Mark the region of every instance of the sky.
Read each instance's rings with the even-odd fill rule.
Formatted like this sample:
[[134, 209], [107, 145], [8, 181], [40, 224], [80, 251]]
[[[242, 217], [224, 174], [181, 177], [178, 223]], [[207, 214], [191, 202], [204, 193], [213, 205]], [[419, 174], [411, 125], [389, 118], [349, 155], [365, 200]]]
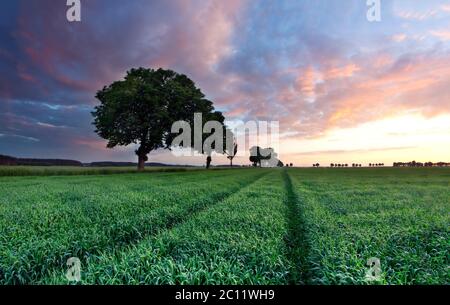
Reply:
[[[228, 121], [278, 121], [280, 133], [278, 150], [281, 161], [307, 166], [313, 163], [391, 163], [395, 161], [450, 161], [450, 1], [381, 0], [381, 21], [369, 22], [367, 18], [368, 7], [365, 0], [254, 0], [81, 0], [81, 22], [68, 22], [66, 0], [3, 0], [0, 4], [0, 153], [22, 157], [77, 159], [84, 162], [109, 160], [118, 161], [136, 161], [134, 147], [106, 148], [106, 141], [95, 135], [91, 112], [98, 103], [94, 94], [106, 85], [123, 78], [129, 69], [138, 67], [171, 69], [189, 76], [214, 103], [217, 110], [223, 111]], [[161, 150], [150, 153], [150, 161], [178, 164], [202, 164], [204, 157], [176, 157], [171, 152]], [[235, 164], [248, 164], [248, 156], [236, 157]], [[217, 156], [212, 160], [216, 163], [227, 163], [226, 158]]]

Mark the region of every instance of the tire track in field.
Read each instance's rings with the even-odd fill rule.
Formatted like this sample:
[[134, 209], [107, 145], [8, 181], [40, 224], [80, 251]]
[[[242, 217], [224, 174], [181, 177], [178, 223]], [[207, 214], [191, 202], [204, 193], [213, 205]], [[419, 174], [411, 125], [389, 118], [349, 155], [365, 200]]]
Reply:
[[[204, 204], [199, 204], [191, 207], [186, 210], [184, 215], [179, 217], [174, 217], [174, 219], [168, 218], [168, 223], [159, 230], [156, 231], [156, 232], [144, 235], [139, 240], [143, 239], [148, 236], [161, 234], [161, 232], [170, 230], [177, 226], [178, 226], [189, 220], [189, 219], [202, 212], [207, 210], [213, 206], [218, 204], [225, 200], [229, 197], [239, 192], [243, 189], [255, 183], [261, 179], [268, 174], [268, 172], [260, 174], [254, 176], [255, 179], [247, 181], [232, 191], [228, 192], [221, 193], [217, 193], [207, 199], [208, 203]], [[127, 244], [131, 244], [135, 241], [133, 241]], [[213, 202], [212, 204], [209, 202]]]
[[[209, 200], [215, 203], [205, 205], [200, 208], [196, 208], [194, 207], [188, 210], [186, 215], [182, 219], [181, 221], [175, 222], [171, 225], [167, 226], [162, 230], [158, 234], [163, 231], [167, 231], [172, 229], [177, 226], [181, 225], [188, 220], [196, 215], [205, 211], [209, 209], [213, 206], [219, 204], [227, 199], [232, 196], [238, 193], [245, 188], [246, 188], [260, 180], [264, 177], [270, 173], [266, 172], [261, 174], [255, 175], [254, 179], [242, 184], [233, 191], [229, 192], [216, 194]], [[151, 235], [157, 235], [156, 233]]]
[[[133, 251], [133, 246], [138, 246], [138, 244], [143, 242], [147, 242], [149, 238], [155, 238], [176, 229], [186, 223], [190, 221], [194, 218], [204, 213], [208, 213], [208, 211], [218, 205], [223, 204], [229, 199], [227, 198], [234, 196], [239, 193], [257, 183], [264, 178], [274, 172], [265, 171], [267, 172], [260, 173], [254, 176], [254, 179], [242, 184], [238, 188], [217, 200], [212, 204], [207, 205], [185, 216], [182, 221], [177, 222], [172, 224], [157, 232], [152, 234], [148, 234], [141, 239], [130, 243], [126, 245], [122, 245], [118, 247], [115, 247], [111, 250], [113, 251], [112, 256], [121, 257], [127, 257], [126, 253], [129, 251]], [[60, 282], [52, 282], [51, 277], [45, 276], [40, 278], [38, 285], [44, 284], [45, 285], [51, 284], [51, 285], [56, 283], [60, 284]], [[89, 268], [88, 265], [93, 265], [98, 264], [98, 258], [95, 257], [87, 263], [84, 263], [85, 268]], [[89, 285], [95, 284], [95, 285], [99, 284], [96, 280], [95, 281], [85, 282]]]
[[296, 193], [295, 193], [291, 178], [287, 170], [284, 170], [283, 177], [285, 183], [286, 193], [286, 200], [287, 210], [286, 214], [288, 230], [285, 240], [287, 251], [287, 258], [292, 263], [293, 269], [290, 278], [290, 284], [308, 284], [309, 273], [310, 273], [307, 261], [309, 253], [309, 245], [307, 236], [306, 225], [303, 212], [301, 208], [301, 203]]
[[254, 176], [252, 180], [249, 180], [230, 191], [217, 193], [214, 194], [210, 197], [206, 198], [202, 198], [201, 202], [197, 204], [192, 206], [185, 210], [183, 215], [173, 215], [166, 218], [166, 224], [161, 226], [157, 228], [151, 232], [145, 234], [141, 234], [138, 238], [130, 238], [126, 243], [122, 243], [113, 247], [112, 246], [113, 250], [120, 250], [132, 245], [138, 243], [148, 237], [153, 236], [159, 235], [163, 232], [168, 231], [190, 220], [192, 217], [209, 209], [213, 206], [219, 204], [224, 201], [231, 196], [239, 192], [243, 189], [255, 183], [261, 179], [270, 172], [266, 172], [264, 173], [260, 173]]
[[[160, 226], [149, 232], [135, 236], [130, 236], [126, 241], [119, 244], [115, 244], [107, 249], [104, 248], [100, 251], [117, 251], [119, 252], [150, 237], [159, 235], [164, 232], [169, 231], [181, 225], [197, 215], [224, 201], [229, 197], [234, 195], [243, 189], [255, 183], [264, 177], [269, 174], [269, 172], [257, 173], [253, 178], [240, 185], [231, 191], [227, 191], [214, 194], [210, 197], [204, 198], [197, 204], [188, 208], [182, 215], [174, 215], [171, 217], [166, 218], [165, 224]], [[36, 280], [38, 281], [45, 280], [46, 276], [41, 275]], [[60, 268], [56, 265], [48, 270], [56, 270]], [[80, 258], [83, 264], [86, 264], [84, 258]], [[97, 254], [96, 252], [91, 254]]]

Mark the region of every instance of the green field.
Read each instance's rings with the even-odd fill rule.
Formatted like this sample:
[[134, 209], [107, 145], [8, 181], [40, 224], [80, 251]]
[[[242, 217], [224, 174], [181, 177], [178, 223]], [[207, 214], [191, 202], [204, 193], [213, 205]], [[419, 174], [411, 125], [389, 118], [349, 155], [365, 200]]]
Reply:
[[[61, 176], [68, 175], [106, 175], [113, 174], [136, 173], [136, 166], [130, 167], [85, 167], [63, 166], [0, 166], [0, 177], [9, 176], [53, 176], [57, 175]], [[178, 172], [198, 170], [203, 169], [199, 167], [147, 167], [144, 172]]]
[[[129, 173], [98, 175], [105, 172], [66, 176], [57, 170], [53, 173], [60, 176], [41, 176], [52, 172], [46, 168], [37, 176], [5, 174], [0, 179], [0, 284], [69, 284], [65, 277], [67, 258], [78, 257], [81, 261], [82, 284], [449, 284], [450, 216], [450, 169], [439, 168], [307, 169], [238, 169], [230, 170]], [[368, 269], [367, 260], [373, 257], [380, 259], [381, 275], [378, 281], [368, 281], [365, 276]]]

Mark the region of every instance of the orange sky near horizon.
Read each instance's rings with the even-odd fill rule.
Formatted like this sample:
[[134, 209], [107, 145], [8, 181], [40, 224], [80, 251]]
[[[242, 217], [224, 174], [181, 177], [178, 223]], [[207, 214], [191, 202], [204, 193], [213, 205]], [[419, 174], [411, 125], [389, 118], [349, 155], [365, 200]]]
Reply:
[[281, 158], [300, 165], [305, 166], [318, 162], [326, 166], [332, 163], [360, 163], [364, 164], [375, 163], [384, 163], [391, 166], [393, 162], [407, 162], [415, 160], [419, 162], [450, 162], [450, 115], [443, 115], [431, 118], [425, 118], [419, 115], [411, 115], [400, 117], [395, 117], [363, 124], [352, 128], [330, 130], [323, 137], [307, 140], [282, 140], [281, 151]]

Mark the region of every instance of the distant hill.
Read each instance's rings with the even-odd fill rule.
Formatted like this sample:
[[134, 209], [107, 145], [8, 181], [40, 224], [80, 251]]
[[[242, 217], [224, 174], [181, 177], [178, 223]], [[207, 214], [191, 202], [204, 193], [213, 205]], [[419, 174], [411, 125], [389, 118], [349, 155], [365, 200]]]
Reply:
[[[126, 167], [137, 166], [137, 163], [129, 162], [120, 162], [106, 161], [103, 161], [99, 162], [95, 162], [83, 164], [86, 166], [95, 167]], [[194, 167], [196, 166], [188, 165], [175, 165], [160, 163], [154, 162], [150, 162], [145, 164], [145, 166], [152, 167]]]
[[114, 162], [106, 161], [103, 161], [99, 162], [85, 163], [84, 166], [97, 167], [124, 167], [133, 166], [137, 166], [137, 164], [136, 163], [128, 162]]
[[[18, 158], [10, 156], [4, 155], [0, 155], [0, 165], [23, 166], [57, 166], [96, 167], [136, 167], [138, 163], [130, 162], [120, 162], [106, 161], [87, 163], [83, 163], [79, 161], [75, 160], [55, 159], [48, 159], [26, 158]], [[151, 167], [196, 167], [192, 165], [173, 165], [161, 163], [154, 162], [150, 162], [145, 165]]]
[[[222, 168], [230, 168], [230, 165], [228, 164], [218, 164], [220, 165], [215, 165], [211, 167]], [[240, 168], [245, 166], [239, 165], [234, 165], [231, 167], [236, 168]]]
[[53, 159], [44, 159], [22, 158], [18, 158], [4, 155], [0, 155], [0, 165], [11, 165], [34, 166], [76, 166], [80, 167], [84, 165], [80, 162], [75, 160]]

